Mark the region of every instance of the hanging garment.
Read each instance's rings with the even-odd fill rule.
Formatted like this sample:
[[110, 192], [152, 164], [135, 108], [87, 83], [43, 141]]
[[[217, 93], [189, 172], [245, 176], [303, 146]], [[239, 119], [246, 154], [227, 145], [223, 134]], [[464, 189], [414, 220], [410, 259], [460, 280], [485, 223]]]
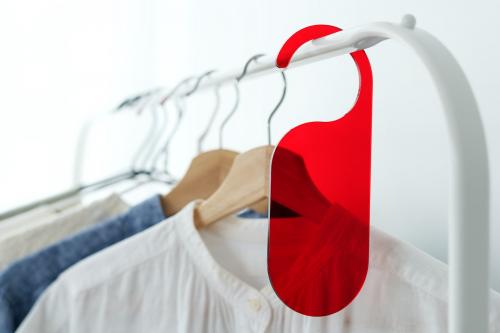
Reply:
[[77, 196], [64, 200], [63, 200], [54, 204], [40, 206], [26, 212], [1, 221], [0, 222], [0, 241], [17, 232], [21, 232], [37, 225], [46, 223], [50, 221], [54, 221], [64, 210], [71, 208], [78, 209], [80, 205], [80, 198]]
[[21, 228], [16, 230], [5, 237], [0, 237], [0, 270], [10, 263], [25, 256], [33, 253], [41, 249], [81, 230], [91, 225], [101, 222], [106, 219], [114, 216], [127, 210], [128, 206], [115, 194], [103, 200], [97, 201], [83, 208], [76, 208], [63, 212], [56, 220], [51, 219], [45, 220], [41, 223], [37, 223], [25, 228]]
[[53, 220], [57, 218], [58, 212], [53, 211], [50, 206], [42, 206], [33, 209], [27, 212], [9, 218], [0, 222], [0, 240], [5, 238], [16, 232], [16, 229], [19, 230], [23, 228], [29, 228], [30, 224], [45, 223], [47, 219]]
[[[161, 205], [160, 196], [156, 195], [122, 214], [85, 230], [18, 261], [7, 267], [0, 275], [0, 332], [4, 333], [13, 332], [23, 320], [44, 290], [66, 269], [84, 258], [145, 229], [165, 219]], [[74, 221], [66, 221], [71, 224]]]
[[[191, 333], [204, 332], [288, 332], [292, 333], [327, 332], [407, 332], [421, 333], [446, 332], [447, 321], [446, 266], [426, 254], [375, 229], [371, 233], [370, 264], [366, 282], [357, 298], [343, 310], [333, 315], [322, 317], [307, 317], [287, 308], [278, 298], [269, 284], [266, 269], [267, 219], [246, 219], [230, 217], [200, 230], [195, 229], [193, 215], [195, 203], [191, 203], [176, 215], [144, 232], [88, 258], [68, 270], [44, 293], [20, 327], [18, 333], [82, 333], [187, 332]], [[492, 293], [491, 332], [500, 332], [500, 296]]]

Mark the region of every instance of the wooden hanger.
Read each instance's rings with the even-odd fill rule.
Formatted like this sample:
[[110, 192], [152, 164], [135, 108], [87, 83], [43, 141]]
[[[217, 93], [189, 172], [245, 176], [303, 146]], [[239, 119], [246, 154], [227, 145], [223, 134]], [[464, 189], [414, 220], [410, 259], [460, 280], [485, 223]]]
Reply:
[[195, 210], [195, 222], [198, 227], [205, 226], [260, 202], [260, 208], [262, 211], [262, 201], [267, 206], [268, 199], [269, 177], [269, 167], [270, 161], [274, 147], [269, 145], [253, 149], [237, 156], [227, 176], [219, 187], [210, 197], [199, 204]]
[[[236, 157], [232, 166], [226, 178], [221, 185], [210, 197], [199, 204], [195, 209], [195, 222], [199, 228], [208, 225], [225, 217], [257, 204], [256, 210], [263, 212], [268, 205], [269, 193], [269, 167], [274, 147], [270, 145], [270, 123], [272, 118], [284, 99], [286, 92], [286, 78], [283, 72], [281, 72], [284, 83], [284, 89], [280, 100], [271, 113], [268, 119], [268, 145], [256, 148], [248, 151]], [[239, 81], [246, 75], [249, 64], [264, 55], [260, 54], [249, 59], [245, 65], [243, 72], [238, 79]]]
[[253, 205], [262, 208], [263, 204], [268, 205], [269, 199], [271, 157], [278, 155], [279, 163], [274, 163], [272, 172], [274, 181], [281, 185], [273, 189], [273, 205], [278, 205], [293, 212], [297, 215], [306, 216], [321, 220], [321, 215], [331, 204], [317, 188], [310, 176], [303, 159], [300, 155], [280, 147], [276, 149], [270, 145], [255, 148], [237, 156], [227, 176], [221, 185], [210, 197], [199, 204], [195, 210], [195, 222], [198, 227], [206, 226]]
[[[193, 159], [185, 175], [173, 189], [167, 194], [162, 197], [161, 202], [166, 216], [171, 216], [178, 212], [188, 203], [196, 199], [207, 199], [222, 186], [228, 176], [233, 164], [240, 157], [237, 152], [223, 149], [208, 151], [200, 154]], [[267, 199], [263, 198], [244, 206], [259, 213], [263, 213], [267, 211]], [[249, 159], [243, 155], [243, 161]], [[237, 178], [241, 177], [238, 174]]]
[[185, 175], [173, 189], [167, 194], [162, 197], [162, 206], [167, 216], [171, 216], [178, 212], [188, 203], [195, 199], [206, 199], [220, 186], [228, 173], [234, 160], [238, 153], [230, 150], [218, 149], [201, 153], [193, 159]]
[[[170, 192], [162, 197], [162, 206], [166, 215], [171, 216], [178, 212], [188, 203], [196, 199], [206, 199], [216, 191], [220, 186], [230, 170], [234, 160], [238, 156], [237, 152], [220, 148], [218, 149], [200, 153], [192, 160], [188, 169], [184, 176]], [[204, 131], [198, 139], [198, 151], [202, 151], [202, 145], [204, 140], [211, 128], [220, 106], [220, 102], [219, 87], [216, 87], [215, 93], [216, 99], [216, 105], [213, 111], [208, 124]], [[239, 104], [239, 91], [238, 82], [235, 82], [236, 99], [232, 110], [223, 121], [219, 130], [219, 138], [222, 148], [222, 133], [225, 126], [229, 120], [234, 114]], [[261, 206], [251, 207], [258, 210]]]

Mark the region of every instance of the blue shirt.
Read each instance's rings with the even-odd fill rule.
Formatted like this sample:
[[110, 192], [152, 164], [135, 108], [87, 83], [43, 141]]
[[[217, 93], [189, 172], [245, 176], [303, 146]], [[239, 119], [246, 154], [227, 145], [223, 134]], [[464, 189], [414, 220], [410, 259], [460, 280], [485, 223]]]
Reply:
[[251, 209], [246, 209], [237, 216], [241, 218], [255, 219], [259, 218], [263, 219], [264, 218], [268, 218], [268, 214], [263, 214], [258, 212]]
[[161, 205], [160, 196], [155, 196], [131, 208], [126, 212], [116, 217], [87, 229], [13, 263], [0, 273], [0, 333], [7, 333], [14, 332], [24, 319], [38, 298], [51, 283], [55, 281], [60, 274], [68, 268], [81, 260], [105, 248], [144, 230], [160, 222], [166, 218]]

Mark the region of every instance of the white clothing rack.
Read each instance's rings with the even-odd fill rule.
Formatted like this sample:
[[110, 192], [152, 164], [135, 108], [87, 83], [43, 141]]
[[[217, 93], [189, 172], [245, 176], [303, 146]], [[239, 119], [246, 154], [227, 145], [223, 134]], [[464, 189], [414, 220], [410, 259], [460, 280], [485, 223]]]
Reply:
[[[454, 57], [442, 43], [429, 33], [415, 27], [415, 17], [406, 14], [401, 24], [380, 22], [347, 29], [311, 42], [298, 50], [293, 57], [289, 67], [316, 61], [320, 59], [332, 57], [371, 47], [386, 39], [398, 40], [415, 51], [430, 73], [440, 97], [446, 118], [451, 147], [451, 182], [449, 205], [449, 333], [488, 333], [489, 299], [489, 181], [488, 160], [484, 130], [476, 101], [466, 76]], [[197, 91], [208, 89], [216, 86], [234, 82], [241, 73], [241, 68], [226, 73], [212, 75], [201, 83]], [[275, 66], [275, 57], [264, 57], [250, 67], [244, 79], [255, 77], [281, 70]]]
[[[347, 29], [314, 41], [300, 48], [294, 55], [288, 68], [336, 56], [371, 47], [386, 39], [398, 40], [415, 51], [430, 73], [440, 97], [446, 118], [451, 147], [451, 173], [449, 207], [449, 308], [448, 312], [449, 332], [456, 333], [488, 333], [489, 299], [489, 179], [488, 160], [484, 129], [475, 98], [465, 74], [453, 56], [443, 44], [432, 35], [415, 27], [415, 17], [406, 14], [401, 24], [380, 22]], [[282, 70], [276, 67], [274, 57], [263, 57], [255, 64], [250, 66], [244, 80]], [[241, 68], [225, 73], [212, 75], [201, 83], [197, 92], [235, 81], [241, 73]], [[77, 171], [81, 162], [82, 142], [77, 149]], [[56, 196], [27, 206], [31, 207], [60, 198]], [[75, 195], [72, 191], [63, 195]], [[74, 178], [78, 186], [79, 177]]]

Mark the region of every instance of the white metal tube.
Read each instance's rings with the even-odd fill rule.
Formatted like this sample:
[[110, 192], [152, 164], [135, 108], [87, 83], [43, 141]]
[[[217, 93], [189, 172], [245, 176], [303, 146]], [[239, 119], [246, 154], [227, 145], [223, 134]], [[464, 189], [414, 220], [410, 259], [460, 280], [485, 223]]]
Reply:
[[414, 50], [429, 71], [439, 94], [445, 113], [451, 146], [451, 172], [449, 213], [449, 332], [458, 333], [465, 333], [469, 332], [484, 333], [488, 332], [489, 302], [489, 177], [487, 150], [484, 129], [475, 98], [465, 74], [452, 54], [433, 36], [419, 29], [406, 29], [396, 25], [385, 23], [378, 23], [364, 26], [352, 35], [353, 40], [366, 40], [370, 38], [387, 38], [399, 40]]
[[[449, 208], [449, 332], [458, 333], [488, 333], [489, 307], [489, 174], [487, 150], [484, 129], [475, 98], [466, 76], [456, 60], [444, 45], [431, 35], [421, 29], [409, 29], [389, 23], [374, 23], [351, 31], [346, 40], [354, 45], [360, 41], [368, 41], [372, 38], [382, 38], [399, 40], [414, 50], [428, 70], [438, 91], [445, 113], [451, 147], [451, 174]], [[333, 37], [323, 39], [325, 44], [334, 39]]]

